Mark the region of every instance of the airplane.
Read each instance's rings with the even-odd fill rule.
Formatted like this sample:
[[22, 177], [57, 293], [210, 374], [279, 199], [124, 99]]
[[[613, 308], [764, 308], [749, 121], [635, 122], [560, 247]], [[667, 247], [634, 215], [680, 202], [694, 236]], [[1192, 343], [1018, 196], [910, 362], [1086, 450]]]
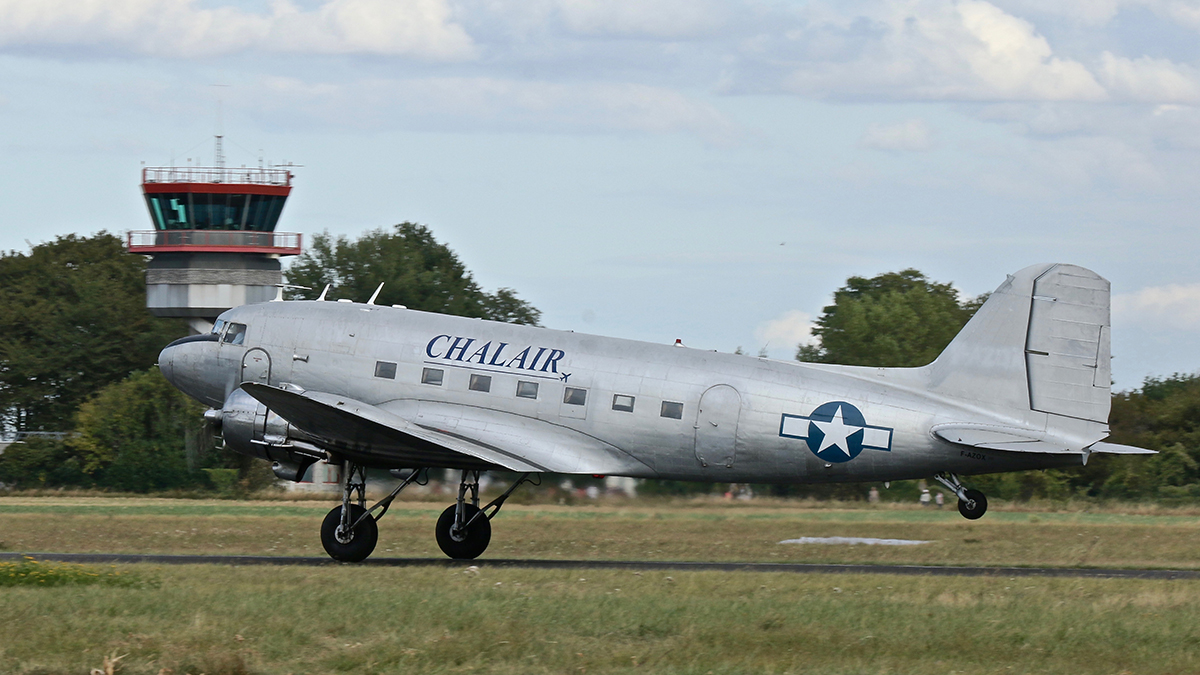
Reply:
[[[1149, 450], [1109, 443], [1110, 375], [1110, 283], [1090, 270], [1067, 264], [1039, 264], [1009, 275], [935, 361], [920, 368], [885, 368], [789, 362], [375, 305], [379, 290], [366, 302], [318, 300], [256, 303], [223, 312], [209, 333], [181, 338], [161, 350], [158, 367], [175, 387], [212, 408], [204, 414], [231, 449], [269, 461], [280, 478], [299, 482], [314, 461], [342, 464], [342, 501], [322, 521], [321, 543], [334, 560], [357, 563], [371, 555], [378, 537], [377, 523], [403, 489], [437, 468], [461, 472], [456, 500], [438, 518], [434, 533], [442, 552], [455, 559], [474, 559], [489, 546], [492, 520], [516, 488], [547, 473], [738, 483], [882, 482], [932, 477], [956, 495], [961, 515], [976, 520], [988, 509], [986, 495], [963, 484], [959, 476], [1083, 465], [1093, 453], [1154, 454]], [[366, 508], [366, 467], [388, 470], [401, 481], [387, 497]], [[521, 474], [499, 497], [480, 507], [479, 476], [489, 470]]]

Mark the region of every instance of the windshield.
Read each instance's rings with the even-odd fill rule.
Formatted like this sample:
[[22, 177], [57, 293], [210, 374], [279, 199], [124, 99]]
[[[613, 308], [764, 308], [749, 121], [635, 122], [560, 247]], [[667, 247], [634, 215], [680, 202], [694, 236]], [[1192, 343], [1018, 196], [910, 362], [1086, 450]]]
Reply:
[[222, 342], [230, 344], [240, 345], [244, 343], [247, 326], [243, 324], [235, 323], [230, 323], [228, 329], [225, 333]]
[[210, 332], [214, 334], [220, 334], [227, 322], [221, 319], [217, 319], [214, 324], [212, 329]]

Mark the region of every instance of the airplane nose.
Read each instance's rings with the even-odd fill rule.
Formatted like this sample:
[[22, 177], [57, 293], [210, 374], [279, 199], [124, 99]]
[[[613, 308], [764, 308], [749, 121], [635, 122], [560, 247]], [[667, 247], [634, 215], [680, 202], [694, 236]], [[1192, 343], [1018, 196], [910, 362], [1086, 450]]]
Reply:
[[183, 389], [181, 379], [186, 379], [188, 367], [190, 361], [185, 353], [190, 347], [183, 347], [191, 343], [206, 342], [215, 342], [218, 337], [214, 334], [201, 334], [181, 338], [172, 342], [161, 351], [158, 360], [158, 364], [160, 371], [167, 380], [177, 388]]
[[174, 355], [176, 348], [173, 343], [164, 348], [160, 353], [158, 359], [158, 366], [161, 373], [172, 385], [178, 386], [174, 378]]
[[225, 397], [224, 389], [227, 376], [217, 365], [217, 334], [200, 334], [179, 339], [164, 347], [158, 356], [158, 365], [161, 373], [173, 386], [189, 396], [215, 407], [220, 405]]

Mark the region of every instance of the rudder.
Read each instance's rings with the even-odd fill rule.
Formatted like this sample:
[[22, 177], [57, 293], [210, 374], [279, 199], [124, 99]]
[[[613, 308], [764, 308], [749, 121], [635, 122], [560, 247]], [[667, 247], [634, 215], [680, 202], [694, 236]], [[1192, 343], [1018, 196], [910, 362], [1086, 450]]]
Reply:
[[1031, 410], [1103, 423], [1107, 423], [1110, 405], [1111, 368], [1110, 347], [1110, 286], [1108, 281], [1091, 271], [1077, 266], [1058, 264], [1045, 271], [1034, 280], [1025, 354]]
[[1031, 423], [1036, 412], [1106, 425], [1110, 406], [1110, 347], [1109, 282], [1088, 269], [1068, 264], [1043, 264], [1028, 267], [1008, 277], [928, 369], [930, 389], [944, 395], [987, 404], [989, 408], [1001, 407]]

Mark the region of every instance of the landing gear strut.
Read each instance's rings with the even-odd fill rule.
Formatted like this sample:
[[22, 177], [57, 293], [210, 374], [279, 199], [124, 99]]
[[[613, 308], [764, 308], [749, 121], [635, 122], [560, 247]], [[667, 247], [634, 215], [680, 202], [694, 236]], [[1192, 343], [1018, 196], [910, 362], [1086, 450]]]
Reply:
[[[482, 508], [479, 507], [479, 471], [462, 470], [456, 503], [444, 510], [437, 522], [435, 532], [438, 545], [447, 556], [454, 559], [474, 559], [483, 553], [490, 542], [491, 530], [490, 521], [499, 511], [510, 494], [523, 483], [530, 482], [528, 473], [524, 474], [500, 496]], [[466, 501], [469, 490], [471, 501]]]
[[983, 516], [987, 509], [987, 500], [985, 495], [979, 490], [965, 488], [961, 483], [956, 475], [949, 473], [940, 473], [933, 476], [936, 480], [955, 493], [958, 499], [958, 508], [962, 516], [973, 521]]
[[[324, 548], [333, 559], [343, 562], [359, 562], [365, 559], [373, 552], [378, 540], [378, 529], [376, 521], [384, 515], [392, 502], [405, 487], [417, 480], [421, 470], [412, 470], [389, 495], [369, 509], [365, 508], [365, 468], [346, 461], [344, 465], [344, 475], [342, 505], [336, 507], [327, 514], [321, 526], [321, 540]], [[355, 493], [358, 498], [352, 503]]]

